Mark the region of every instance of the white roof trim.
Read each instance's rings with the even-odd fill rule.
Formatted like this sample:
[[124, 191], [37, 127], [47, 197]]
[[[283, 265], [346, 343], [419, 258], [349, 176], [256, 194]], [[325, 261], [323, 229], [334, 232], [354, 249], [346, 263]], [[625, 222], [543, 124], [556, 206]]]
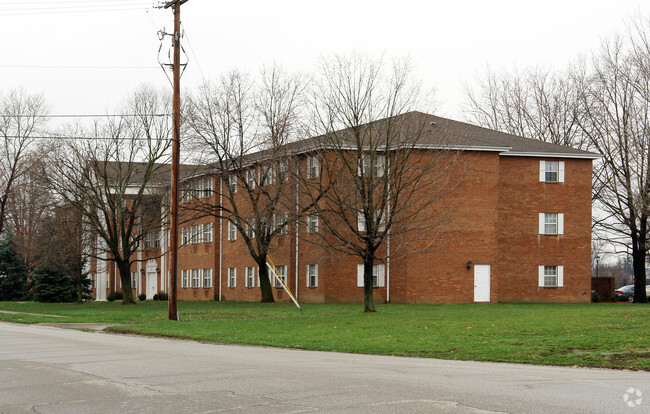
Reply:
[[602, 155], [598, 154], [590, 153], [583, 154], [575, 153], [558, 153], [538, 152], [534, 152], [510, 151], [506, 151], [499, 154], [502, 156], [511, 156], [528, 157], [551, 158], [564, 158], [585, 159], [589, 159], [596, 160], [602, 158]]

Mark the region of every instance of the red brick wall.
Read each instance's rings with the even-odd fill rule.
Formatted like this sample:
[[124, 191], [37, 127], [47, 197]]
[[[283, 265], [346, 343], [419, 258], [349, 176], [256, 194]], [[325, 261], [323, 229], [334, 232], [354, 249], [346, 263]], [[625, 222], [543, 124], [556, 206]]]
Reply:
[[[591, 203], [592, 160], [565, 159], [565, 183], [547, 183], [539, 181], [539, 162], [541, 158], [503, 156], [500, 161], [499, 210], [499, 260], [494, 269], [499, 281], [499, 300], [522, 302], [590, 302]], [[564, 287], [538, 287], [538, 269], [539, 265], [551, 265], [564, 266]], [[564, 235], [539, 235], [539, 213], [564, 213]]]

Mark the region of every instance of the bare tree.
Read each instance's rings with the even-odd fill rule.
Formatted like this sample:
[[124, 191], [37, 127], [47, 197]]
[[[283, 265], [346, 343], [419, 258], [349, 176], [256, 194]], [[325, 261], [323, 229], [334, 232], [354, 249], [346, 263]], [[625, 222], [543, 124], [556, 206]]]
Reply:
[[602, 166], [594, 176], [594, 189], [598, 207], [603, 213], [596, 222], [597, 227], [608, 234], [610, 242], [631, 253], [634, 272], [635, 302], [647, 302], [645, 291], [646, 282], [645, 263], [648, 252], [648, 222], [650, 214], [650, 72], [643, 62], [650, 61], [649, 49], [641, 48], [637, 38], [616, 36], [603, 42], [599, 51], [594, 56], [588, 86], [583, 96], [584, 113], [580, 118], [580, 125], [593, 147], [602, 154]]
[[[426, 237], [428, 247], [435, 239], [435, 230], [440, 222], [442, 211], [435, 209], [436, 205], [453, 183], [449, 171], [457, 156], [447, 150], [449, 143], [440, 135], [437, 140], [430, 140], [436, 127], [432, 117], [421, 112], [408, 112], [423, 103], [419, 84], [412, 81], [410, 65], [404, 61], [395, 61], [392, 67], [360, 55], [323, 60], [321, 79], [313, 96], [314, 119], [320, 150], [311, 155], [303, 184], [306, 188], [304, 194], [321, 196], [321, 200], [309, 199], [324, 230], [317, 233], [326, 246], [347, 255], [357, 256], [363, 261], [364, 312], [374, 312], [373, 287], [373, 267], [376, 261], [383, 261], [389, 257], [416, 251], [416, 245]], [[389, 251], [384, 247], [391, 236], [394, 242]]]
[[538, 68], [521, 72], [515, 71], [511, 73], [506, 72], [498, 73], [487, 69], [484, 77], [479, 79], [477, 89], [466, 88], [467, 100], [465, 107], [469, 120], [482, 126], [516, 135], [540, 140], [546, 142], [586, 149], [589, 144], [578, 124], [578, 118], [581, 114], [581, 98], [585, 65], [579, 62], [572, 67], [563, 72], [546, 71]]
[[[167, 186], [169, 169], [168, 165], [171, 127], [168, 111], [168, 99], [148, 88], [142, 88], [134, 94], [123, 114], [95, 123], [93, 130], [85, 134], [83, 141], [75, 139], [66, 141], [51, 158], [51, 184], [67, 205], [74, 207], [82, 217], [84, 227], [92, 233], [98, 241], [95, 256], [100, 259], [114, 262], [119, 271], [125, 305], [135, 303], [132, 293], [130, 267], [137, 259], [135, 253], [148, 232], [160, 228], [161, 219], [161, 201]], [[82, 137], [83, 131], [74, 134]]]
[[0, 234], [5, 230], [7, 218], [7, 210], [10, 197], [16, 186], [16, 181], [22, 177], [28, 169], [26, 159], [29, 153], [31, 145], [35, 136], [42, 132], [48, 111], [42, 95], [31, 95], [19, 88], [18, 90], [11, 90], [5, 94], [0, 96]]
[[276, 66], [262, 70], [261, 80], [257, 84], [248, 75], [235, 71], [221, 77], [218, 83], [205, 83], [195, 95], [189, 98], [187, 122], [193, 136], [194, 148], [202, 148], [201, 160], [222, 184], [213, 189], [213, 194], [220, 198], [221, 204], [208, 199], [199, 199], [184, 205], [188, 216], [195, 218], [208, 215], [226, 220], [237, 229], [251, 256], [258, 266], [262, 302], [275, 302], [266, 264], [271, 242], [278, 235], [287, 232], [288, 224], [296, 218], [295, 201], [295, 182], [291, 176], [292, 155], [288, 144], [298, 136], [300, 131], [299, 112], [305, 81], [298, 75], [289, 75]]

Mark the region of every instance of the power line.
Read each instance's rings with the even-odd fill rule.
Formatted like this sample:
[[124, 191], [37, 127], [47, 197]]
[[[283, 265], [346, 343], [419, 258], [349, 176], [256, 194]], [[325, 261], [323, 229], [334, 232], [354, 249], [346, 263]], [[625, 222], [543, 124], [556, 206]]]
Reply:
[[171, 116], [171, 113], [164, 113], [160, 114], [96, 114], [64, 114], [42, 115], [37, 115], [37, 116], [25, 114], [18, 114], [12, 115], [4, 114], [0, 114], [0, 118], [29, 118], [33, 117], [44, 118], [90, 118], [117, 117], [134, 117], [147, 116], [162, 117]]
[[14, 5], [37, 4], [69, 4], [67, 3], [73, 4], [77, 3], [81, 4], [90, 3], [95, 3], [118, 2], [130, 2], [133, 0], [63, 0], [59, 1], [30, 1], [10, 2], [6, 2], [0, 3], [0, 5]]
[[145, 5], [137, 7], [126, 7], [106, 9], [100, 9], [78, 10], [54, 11], [45, 11], [23, 12], [14, 13], [14, 12], [5, 13], [5, 11], [12, 11], [10, 10], [0, 10], [0, 17], [7, 16], [34, 15], [64, 14], [71, 13], [99, 13], [108, 12], [127, 11], [131, 11], [146, 10], [152, 6], [143, 6]]
[[153, 140], [157, 141], [161, 140], [168, 141], [172, 138], [156, 138], [134, 137], [95, 137], [73, 136], [26, 136], [8, 135], [6, 136], [2, 136], [2, 138], [13, 139], [37, 139], [60, 140], [86, 140], [91, 141], [95, 140], [99, 141], [103, 140], [108, 141], [149, 141]]
[[133, 69], [159, 69], [159, 67], [143, 66], [85, 66], [63, 65], [1, 65], [0, 63], [0, 68], [18, 68], [51, 69], [98, 69], [103, 70], [126, 69], [128, 70]]

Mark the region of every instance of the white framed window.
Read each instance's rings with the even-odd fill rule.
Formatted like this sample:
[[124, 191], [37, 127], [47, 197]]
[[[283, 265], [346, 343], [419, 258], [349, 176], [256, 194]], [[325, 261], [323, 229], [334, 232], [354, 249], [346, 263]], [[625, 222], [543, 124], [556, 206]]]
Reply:
[[[287, 268], [286, 264], [281, 266], [276, 266], [276, 269], [279, 277], [283, 280], [286, 285], [287, 281]], [[273, 278], [273, 286], [277, 288], [281, 288], [282, 284], [274, 277]]]
[[269, 166], [260, 166], [259, 171], [259, 178], [258, 182], [262, 185], [269, 185], [274, 184], [275, 180], [274, 175], [276, 170]]
[[563, 266], [551, 266], [539, 265], [538, 286], [541, 287], [563, 287], [563, 281], [564, 277], [563, 270]]
[[317, 233], [319, 230], [319, 220], [318, 213], [316, 212], [310, 212], [307, 216], [307, 227], [306, 229], [307, 233]]
[[150, 232], [145, 235], [144, 246], [145, 249], [159, 248], [160, 246], [160, 237], [159, 232]]
[[539, 213], [539, 234], [546, 235], [560, 235], [564, 234], [564, 213]]
[[245, 272], [245, 287], [247, 287], [251, 288], [255, 286], [255, 268], [253, 267], [246, 267]]
[[204, 223], [202, 226], [202, 242], [207, 243], [208, 243], [212, 242], [213, 238], [213, 223]]
[[191, 226], [191, 238], [190, 243], [194, 244], [202, 242], [201, 241], [201, 225], [193, 225], [195, 226]]
[[320, 168], [319, 164], [319, 160], [318, 156], [309, 156], [307, 159], [307, 178], [315, 178], [319, 177]]
[[254, 239], [255, 237], [255, 223], [254, 219], [250, 219], [246, 224], [246, 233], [250, 239]]
[[137, 272], [131, 272], [131, 282], [132, 288], [136, 288], [137, 290], [138, 285], [138, 281]]
[[184, 245], [189, 243], [189, 228], [185, 227], [181, 229], [182, 237], [182, 244], [184, 244]]
[[228, 268], [228, 273], [227, 286], [230, 288], [235, 288], [237, 284], [237, 269], [235, 268]]
[[540, 171], [539, 182], [550, 182], [563, 183], [565, 179], [565, 161], [550, 161], [540, 160]]
[[247, 181], [248, 188], [252, 190], [253, 189], [256, 187], [255, 175], [255, 170], [253, 169], [249, 169], [246, 173]]
[[192, 187], [192, 198], [197, 199], [201, 198], [202, 196], [202, 180], [193, 180]]
[[232, 174], [229, 176], [228, 183], [230, 190], [230, 192], [233, 194], [237, 193], [238, 186], [237, 182], [238, 180], [236, 175]]
[[203, 287], [206, 288], [211, 288], [212, 286], [212, 269], [204, 269], [202, 270], [203, 282]]
[[180, 193], [181, 191], [181, 201], [184, 203], [188, 203], [190, 199], [190, 196], [191, 190], [188, 183], [184, 183], [181, 188]]
[[[357, 227], [359, 232], [366, 232], [366, 225], [365, 216], [363, 210], [358, 210], [357, 217]], [[384, 232], [385, 230], [386, 215], [387, 214], [383, 213], [378, 224], [377, 232]], [[376, 223], [379, 212], [375, 211], [373, 214], [373, 219]]]
[[317, 287], [318, 285], [318, 265], [316, 264], [309, 264], [311, 265], [307, 265], [306, 280], [307, 287]]
[[228, 224], [228, 240], [231, 241], [237, 240], [237, 229], [234, 223], [229, 221]]
[[189, 280], [188, 271], [186, 270], [182, 270], [181, 275], [182, 273], [182, 288], [187, 288], [189, 285]]
[[274, 215], [274, 222], [277, 229], [279, 229], [278, 235], [284, 235], [288, 234], [288, 215], [285, 213], [279, 213], [281, 214]]
[[200, 282], [201, 282], [200, 275], [200, 270], [198, 269], [192, 269], [191, 272], [192, 279], [191, 280], [191, 287], [193, 288], [197, 288], [201, 287]]
[[383, 177], [385, 173], [385, 169], [384, 167], [385, 161], [382, 154], [378, 153], [373, 154], [361, 154], [360, 165], [358, 170], [360, 176], [367, 177]]
[[[372, 271], [373, 275], [373, 287], [381, 287], [385, 286], [385, 264], [375, 264]], [[364, 287], [364, 267], [362, 263], [357, 266], [357, 287]]]
[[213, 187], [213, 182], [212, 177], [205, 177], [202, 181], [203, 198], [204, 197], [208, 197], [212, 195]]
[[278, 164], [278, 182], [288, 182], [289, 177], [288, 170], [288, 162], [286, 161], [280, 161]]

